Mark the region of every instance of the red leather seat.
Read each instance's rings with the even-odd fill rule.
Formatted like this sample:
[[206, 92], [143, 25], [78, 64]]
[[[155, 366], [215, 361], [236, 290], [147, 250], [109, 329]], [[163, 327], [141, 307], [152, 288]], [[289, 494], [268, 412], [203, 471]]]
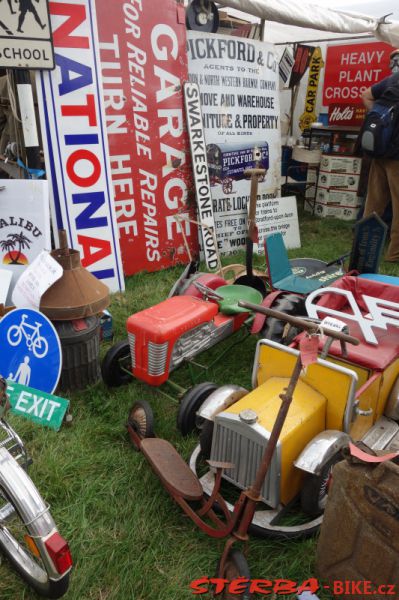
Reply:
[[[355, 321], [347, 319], [343, 315], [337, 318], [348, 323], [349, 333], [360, 340], [359, 346], [347, 345], [348, 356], [347, 360], [370, 369], [382, 371], [395, 359], [399, 356], [399, 328], [389, 324], [386, 330], [375, 327], [373, 331], [378, 341], [378, 346], [366, 342], [360, 327]], [[369, 312], [362, 295], [364, 295], [391, 301], [399, 304], [399, 286], [383, 283], [346, 275], [329, 286], [351, 291], [362, 314], [365, 315]], [[324, 306], [341, 311], [351, 313], [351, 309], [347, 304], [347, 298], [333, 294], [323, 294], [317, 303], [318, 306]], [[339, 342], [334, 342], [331, 347], [329, 353], [334, 356], [341, 357], [341, 348]], [[321, 319], [325, 316], [320, 309], [318, 313]]]

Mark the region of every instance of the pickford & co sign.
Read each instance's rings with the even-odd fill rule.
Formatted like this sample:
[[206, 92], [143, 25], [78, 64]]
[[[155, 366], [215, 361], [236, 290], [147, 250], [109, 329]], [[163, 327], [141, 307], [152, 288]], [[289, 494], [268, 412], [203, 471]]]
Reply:
[[245, 168], [264, 167], [266, 172], [258, 188], [258, 209], [262, 210], [265, 204], [278, 196], [281, 182], [280, 168], [281, 142], [280, 129], [279, 78], [277, 56], [272, 45], [253, 40], [241, 39], [223, 35], [189, 31], [187, 43], [190, 82], [199, 86], [208, 164], [209, 169], [217, 245], [221, 254], [230, 254], [245, 244], [247, 232], [247, 208], [250, 192], [250, 182], [244, 175]]

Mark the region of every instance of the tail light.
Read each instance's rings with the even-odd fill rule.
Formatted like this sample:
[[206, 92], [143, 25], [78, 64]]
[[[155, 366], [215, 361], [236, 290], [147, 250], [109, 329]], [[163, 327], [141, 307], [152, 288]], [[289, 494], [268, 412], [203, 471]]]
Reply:
[[48, 538], [45, 542], [45, 547], [59, 574], [62, 575], [71, 568], [72, 564], [72, 557], [69, 548], [68, 544], [58, 532], [56, 532]]

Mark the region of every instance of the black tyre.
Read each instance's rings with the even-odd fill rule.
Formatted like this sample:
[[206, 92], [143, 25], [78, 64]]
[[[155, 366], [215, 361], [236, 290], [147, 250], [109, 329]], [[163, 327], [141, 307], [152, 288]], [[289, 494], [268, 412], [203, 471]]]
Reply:
[[196, 413], [202, 404], [212, 392], [216, 390], [218, 386], [216, 384], [208, 382], [204, 382], [193, 387], [183, 396], [180, 404], [177, 419], [177, 428], [183, 436], [186, 436], [193, 432], [196, 428], [200, 429], [199, 423], [197, 421]]
[[328, 496], [328, 487], [334, 465], [342, 459], [341, 453], [336, 453], [323, 467], [319, 475], [307, 475], [304, 480], [303, 486], [301, 492], [301, 507], [304, 512], [311, 516], [316, 516], [320, 515], [324, 512]]
[[[136, 402], [130, 409], [128, 417], [128, 424], [138, 435], [142, 439], [151, 437], [155, 437], [154, 430], [154, 418], [152, 409], [149, 403], [144, 400]], [[139, 447], [134, 444], [135, 449], [139, 451]]]
[[[295, 327], [290, 326], [285, 322], [281, 320], [270, 317], [266, 319], [265, 325], [261, 332], [261, 336], [272, 341], [284, 344], [289, 345], [300, 330]], [[297, 294], [289, 293], [279, 297], [272, 306], [273, 309], [286, 313], [286, 314], [301, 317], [306, 316], [305, 299]]]
[[[247, 561], [243, 553], [237, 549], [231, 549], [227, 557], [222, 575], [222, 577], [230, 582], [238, 578], [244, 578], [249, 580], [245, 590], [239, 594], [231, 594], [228, 590], [228, 583], [220, 596], [221, 600], [233, 600], [240, 597], [243, 600], [249, 600], [252, 596], [249, 591], [250, 587], [250, 572]], [[218, 566], [217, 577], [219, 572], [219, 564]]]
[[210, 458], [211, 452], [213, 433], [214, 427], [214, 421], [204, 420], [201, 429], [199, 437], [199, 441], [202, 455], [205, 460], [207, 460]]
[[126, 339], [113, 345], [102, 360], [101, 369], [102, 378], [105, 384], [110, 387], [118, 387], [126, 384], [130, 382], [132, 378], [131, 369], [131, 359], [129, 342]]
[[13, 506], [15, 512], [13, 517], [7, 524], [3, 523], [0, 524], [0, 553], [5, 556], [24, 582], [38, 594], [43, 597], [53, 599], [61, 598], [67, 591], [69, 584], [69, 572], [64, 575], [61, 579], [57, 580], [49, 579], [44, 564], [39, 556], [34, 556], [27, 545], [24, 538], [24, 534], [33, 535], [29, 528], [29, 524], [25, 525], [22, 518], [19, 513], [18, 508], [4, 492], [0, 488], [0, 502], [2, 509], [7, 502]]

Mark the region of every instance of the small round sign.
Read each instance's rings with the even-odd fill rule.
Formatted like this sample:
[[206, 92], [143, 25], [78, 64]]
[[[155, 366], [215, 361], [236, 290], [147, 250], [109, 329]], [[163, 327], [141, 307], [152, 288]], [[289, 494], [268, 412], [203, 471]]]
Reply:
[[52, 323], [41, 312], [31, 309], [16, 309], [4, 316], [0, 322], [0, 374], [16, 383], [49, 393], [53, 393], [57, 386], [61, 371], [62, 361], [62, 352], [59, 337]]

